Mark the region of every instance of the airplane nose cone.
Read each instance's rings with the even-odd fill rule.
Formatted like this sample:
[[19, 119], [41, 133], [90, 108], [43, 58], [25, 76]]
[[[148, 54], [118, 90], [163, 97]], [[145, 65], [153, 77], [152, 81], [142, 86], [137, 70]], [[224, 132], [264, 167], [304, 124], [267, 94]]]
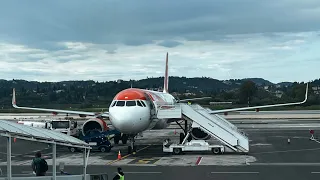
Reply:
[[149, 120], [148, 112], [144, 113], [145, 112], [139, 112], [138, 110], [126, 108], [111, 108], [109, 111], [109, 118], [114, 128], [121, 132], [121, 133], [130, 134], [136, 134], [146, 129], [150, 123]]
[[123, 133], [129, 133], [134, 127], [134, 123], [133, 118], [131, 118], [123, 114], [118, 114], [120, 115], [114, 114], [110, 118], [111, 121], [113, 126], [118, 130]]
[[112, 123], [114, 127], [120, 131], [120, 132], [125, 133], [131, 133], [131, 132], [134, 128], [134, 124], [132, 120], [133, 119], [127, 118], [116, 118], [112, 121], [115, 123]]

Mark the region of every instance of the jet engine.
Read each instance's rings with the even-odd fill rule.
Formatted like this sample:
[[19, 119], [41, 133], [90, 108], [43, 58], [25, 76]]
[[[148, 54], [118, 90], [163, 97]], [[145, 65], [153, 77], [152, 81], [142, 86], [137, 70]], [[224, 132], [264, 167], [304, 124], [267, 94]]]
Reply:
[[158, 121], [152, 129], [163, 129], [167, 128], [170, 124], [171, 123], [167, 123], [169, 122], [165, 119], [162, 119]]
[[199, 128], [192, 128], [191, 133], [190, 133], [193, 138], [193, 139], [200, 140], [206, 140], [210, 139], [211, 136], [205, 132], [203, 131]]
[[97, 118], [94, 119], [90, 119], [85, 122], [82, 126], [82, 133], [84, 136], [88, 134], [89, 132], [94, 130], [97, 131], [101, 132], [109, 130], [108, 129], [107, 123], [104, 120]]

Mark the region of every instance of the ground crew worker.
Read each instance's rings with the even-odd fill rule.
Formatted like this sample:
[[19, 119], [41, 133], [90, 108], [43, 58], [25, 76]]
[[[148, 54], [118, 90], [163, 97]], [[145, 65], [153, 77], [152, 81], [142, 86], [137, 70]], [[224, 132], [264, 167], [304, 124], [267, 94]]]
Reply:
[[191, 105], [191, 102], [188, 102], [188, 105]]
[[47, 169], [48, 171], [48, 166], [46, 161], [42, 158], [41, 157], [41, 152], [37, 152], [35, 155], [35, 158], [33, 160], [31, 165], [33, 170], [37, 177], [38, 176], [45, 176]]
[[112, 179], [115, 180], [124, 180], [124, 174], [121, 168], [119, 167], [116, 169], [118, 170], [117, 175]]

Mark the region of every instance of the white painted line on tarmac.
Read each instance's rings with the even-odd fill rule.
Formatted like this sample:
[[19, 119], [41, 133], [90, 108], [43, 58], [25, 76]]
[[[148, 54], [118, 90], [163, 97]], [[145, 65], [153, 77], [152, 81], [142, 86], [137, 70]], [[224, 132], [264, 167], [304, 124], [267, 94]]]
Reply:
[[[12, 176], [26, 176], [26, 175], [31, 175], [31, 174], [12, 174]], [[19, 178], [19, 177], [15, 177], [15, 178]], [[0, 177], [1, 179], [2, 177]], [[21, 177], [20, 178], [21, 178]]]
[[320, 166], [320, 163], [253, 163], [249, 164], [252, 166], [256, 165], [265, 166]]
[[310, 172], [313, 174], [320, 174], [320, 172]]
[[279, 153], [294, 152], [307, 151], [311, 151], [320, 150], [320, 148], [313, 148], [311, 149], [302, 149], [292, 150], [278, 151], [273, 151], [265, 152], [251, 153], [252, 154], [266, 154]]
[[311, 138], [309, 139], [318, 143], [320, 143], [317, 139]]
[[211, 174], [259, 174], [259, 172], [243, 172], [239, 171], [241, 172], [211, 172]]
[[125, 172], [123, 173], [137, 174], [160, 174], [163, 172]]

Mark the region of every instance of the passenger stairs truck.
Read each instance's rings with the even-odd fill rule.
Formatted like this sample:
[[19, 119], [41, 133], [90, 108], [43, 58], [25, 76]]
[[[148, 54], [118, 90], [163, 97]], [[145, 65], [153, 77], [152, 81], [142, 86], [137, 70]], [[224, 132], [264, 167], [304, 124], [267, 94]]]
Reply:
[[[245, 153], [245, 154], [249, 152], [249, 140], [245, 133], [240, 131], [237, 127], [222, 117], [216, 114], [210, 114], [208, 109], [206, 109], [197, 104], [193, 105], [186, 104], [180, 103], [172, 105], [172, 108], [168, 108], [168, 104], [164, 109], [159, 108], [157, 114], [158, 118], [178, 119], [182, 119], [192, 121], [192, 125], [190, 131], [196, 129], [200, 130], [214, 138], [222, 143], [228, 151], [238, 152]], [[185, 146], [184, 149], [188, 149], [190, 144], [184, 144], [185, 142], [181, 143], [181, 145]], [[172, 148], [176, 148], [178, 146], [173, 144]], [[211, 148], [211, 146], [205, 145]], [[173, 150], [167, 150], [172, 151]]]

